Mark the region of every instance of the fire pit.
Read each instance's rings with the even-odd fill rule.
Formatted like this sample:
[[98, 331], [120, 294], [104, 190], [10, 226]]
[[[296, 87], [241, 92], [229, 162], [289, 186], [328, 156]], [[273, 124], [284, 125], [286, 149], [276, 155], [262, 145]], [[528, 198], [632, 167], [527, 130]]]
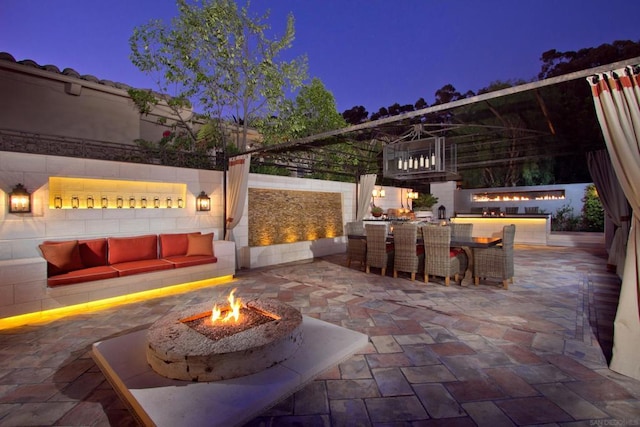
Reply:
[[253, 374], [283, 361], [292, 355], [302, 343], [302, 316], [299, 311], [288, 305], [273, 299], [258, 299], [249, 301], [243, 304], [239, 299], [235, 299], [233, 290], [226, 301], [217, 301], [213, 304], [201, 304], [179, 312], [170, 313], [153, 324], [148, 331], [146, 351], [147, 361], [154, 371], [167, 378], [200, 382], [223, 380]]

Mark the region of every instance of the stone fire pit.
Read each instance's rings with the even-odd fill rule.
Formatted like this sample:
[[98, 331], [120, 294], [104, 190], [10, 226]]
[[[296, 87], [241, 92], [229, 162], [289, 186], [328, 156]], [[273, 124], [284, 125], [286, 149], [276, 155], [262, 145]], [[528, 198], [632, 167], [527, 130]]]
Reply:
[[[285, 360], [293, 354], [303, 342], [302, 316], [298, 310], [277, 300], [267, 299], [258, 299], [246, 302], [242, 310], [252, 311], [245, 318], [261, 318], [252, 325], [242, 325], [237, 328], [238, 332], [225, 325], [218, 331], [205, 329], [217, 327], [208, 325], [205, 320], [211, 312], [213, 303], [205, 303], [177, 312], [170, 313], [153, 324], [148, 331], [146, 350], [147, 361], [154, 371], [167, 378], [200, 382], [224, 380], [252, 374], [261, 371]], [[218, 301], [217, 305], [224, 306], [224, 301]]]

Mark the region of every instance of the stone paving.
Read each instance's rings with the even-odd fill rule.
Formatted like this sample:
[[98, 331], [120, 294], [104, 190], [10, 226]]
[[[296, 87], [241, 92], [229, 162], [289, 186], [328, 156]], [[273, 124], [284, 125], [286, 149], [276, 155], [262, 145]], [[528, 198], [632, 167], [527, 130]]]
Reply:
[[147, 327], [171, 310], [208, 301], [237, 287], [240, 298], [269, 297], [288, 303], [307, 315], [368, 334], [371, 342], [364, 350], [337, 366], [247, 424], [251, 426], [291, 425], [318, 426], [438, 426], [565, 425], [569, 426], [640, 425], [640, 382], [608, 370], [606, 362], [611, 353], [612, 325], [619, 283], [615, 275], [607, 271], [605, 251], [589, 248], [515, 246], [515, 282], [507, 291], [490, 282], [474, 286], [466, 283], [447, 287], [437, 279], [427, 284], [404, 277], [381, 277], [377, 269], [366, 275], [357, 264], [348, 269], [342, 254], [306, 262], [239, 272], [233, 283], [183, 294], [134, 303], [57, 320], [0, 331], [0, 426], [54, 425], [137, 425], [135, 420], [89, 356], [92, 343]]

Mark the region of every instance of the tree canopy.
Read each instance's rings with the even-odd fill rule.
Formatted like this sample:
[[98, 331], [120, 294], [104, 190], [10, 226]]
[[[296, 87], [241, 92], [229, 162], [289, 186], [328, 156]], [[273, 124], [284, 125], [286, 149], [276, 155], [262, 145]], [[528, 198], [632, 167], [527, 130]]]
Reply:
[[135, 29], [130, 41], [132, 63], [144, 72], [157, 75], [158, 90], [162, 93], [171, 95], [172, 105], [176, 110], [193, 102], [201, 109], [206, 117], [218, 119], [217, 123], [222, 127], [222, 119], [234, 116], [236, 125], [242, 127], [242, 136], [237, 143], [239, 151], [245, 150], [248, 125], [257, 117], [277, 113], [287, 94], [287, 90], [299, 87], [306, 78], [307, 62], [304, 56], [287, 61], [280, 58], [282, 52], [291, 46], [295, 33], [293, 15], [288, 16], [285, 33], [280, 37], [267, 38], [269, 13], [256, 17], [250, 13], [248, 4], [239, 8], [234, 0], [207, 0], [195, 1], [177, 0], [179, 14], [168, 25], [157, 19]]

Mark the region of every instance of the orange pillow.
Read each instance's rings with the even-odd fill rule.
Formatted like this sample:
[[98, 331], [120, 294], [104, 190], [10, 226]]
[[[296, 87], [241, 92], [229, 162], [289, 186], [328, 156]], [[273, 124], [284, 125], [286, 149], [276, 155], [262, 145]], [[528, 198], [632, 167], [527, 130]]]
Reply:
[[83, 269], [84, 267], [80, 254], [78, 240], [73, 241], [50, 243], [42, 243], [39, 247], [44, 257], [48, 263], [48, 276], [63, 274], [75, 270]]
[[197, 235], [191, 234], [187, 235], [188, 241], [188, 246], [186, 256], [194, 256], [198, 255], [213, 256], [213, 240], [214, 234], [210, 233], [208, 234]]

